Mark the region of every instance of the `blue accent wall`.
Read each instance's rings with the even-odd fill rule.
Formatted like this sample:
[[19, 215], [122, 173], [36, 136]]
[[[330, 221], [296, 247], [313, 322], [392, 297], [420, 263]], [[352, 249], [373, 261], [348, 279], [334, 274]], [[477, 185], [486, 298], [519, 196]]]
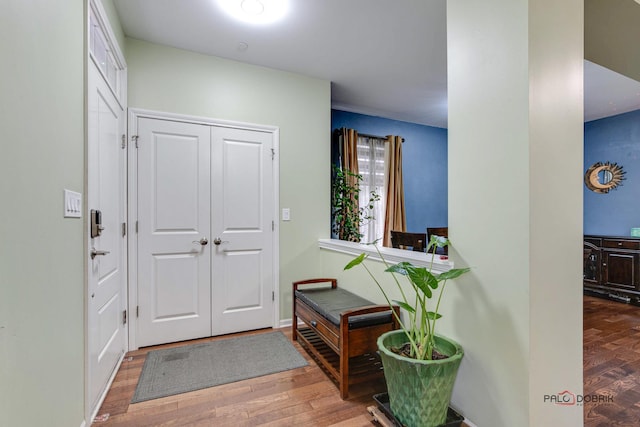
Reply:
[[640, 109], [631, 112], [585, 123], [584, 130], [584, 173], [593, 164], [597, 162], [614, 162], [621, 166], [626, 173], [622, 185], [606, 194], [593, 193], [584, 185], [584, 233], [589, 234], [623, 236], [629, 236], [631, 227], [640, 227]]
[[403, 176], [405, 191], [405, 204], [407, 223], [407, 232], [426, 232], [426, 227], [448, 226], [447, 147], [447, 130], [445, 129], [337, 110], [332, 110], [332, 131], [344, 127], [354, 129], [361, 133], [380, 136], [395, 135], [404, 137], [405, 141], [403, 145]]

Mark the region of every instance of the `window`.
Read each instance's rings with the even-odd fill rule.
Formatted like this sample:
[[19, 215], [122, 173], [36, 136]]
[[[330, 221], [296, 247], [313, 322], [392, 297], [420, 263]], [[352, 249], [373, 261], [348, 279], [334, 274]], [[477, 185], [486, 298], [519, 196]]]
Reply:
[[123, 103], [124, 85], [122, 84], [123, 74], [125, 67], [124, 58], [117, 47], [112, 46], [108, 40], [113, 40], [115, 36], [106, 36], [110, 31], [101, 20], [98, 13], [93, 9], [95, 2], [91, 2], [91, 6], [89, 18], [89, 55], [93, 61], [118, 100], [119, 102]]
[[381, 198], [373, 203], [374, 209], [370, 212], [373, 219], [362, 224], [361, 223], [362, 243], [369, 243], [382, 238], [384, 231], [386, 198], [385, 157], [385, 139], [362, 136], [359, 135], [357, 145], [358, 169], [363, 178], [361, 184], [359, 202], [360, 208], [367, 208], [369, 203], [371, 193], [374, 192]]

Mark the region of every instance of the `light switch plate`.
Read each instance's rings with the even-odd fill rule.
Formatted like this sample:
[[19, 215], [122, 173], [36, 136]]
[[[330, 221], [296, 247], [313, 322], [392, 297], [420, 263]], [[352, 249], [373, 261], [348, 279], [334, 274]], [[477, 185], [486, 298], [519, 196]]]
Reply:
[[290, 219], [290, 208], [283, 208], [282, 211], [282, 220], [285, 221], [289, 221]]
[[64, 192], [64, 218], [82, 218], [82, 197], [81, 193], [76, 192], [65, 189]]

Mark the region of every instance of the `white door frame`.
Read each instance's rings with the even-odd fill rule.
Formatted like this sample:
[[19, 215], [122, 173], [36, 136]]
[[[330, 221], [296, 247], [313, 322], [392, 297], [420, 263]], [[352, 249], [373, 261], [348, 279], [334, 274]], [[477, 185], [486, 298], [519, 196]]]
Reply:
[[[89, 80], [89, 68], [96, 64], [96, 68], [111, 90], [116, 100], [120, 105], [125, 115], [127, 111], [127, 65], [124, 56], [110, 25], [106, 11], [99, 0], [88, 0], [85, 4], [85, 32], [84, 37], [86, 41], [85, 72], [84, 70], [85, 83]], [[96, 406], [92, 407], [90, 384], [91, 375], [90, 368], [90, 360], [89, 335], [91, 328], [89, 324], [89, 311], [91, 302], [89, 292], [89, 273], [91, 266], [91, 261], [89, 255], [91, 245], [90, 230], [90, 218], [88, 202], [89, 186], [88, 159], [89, 145], [89, 138], [88, 129], [89, 125], [88, 98], [88, 91], [85, 86], [85, 108], [84, 112], [85, 134], [85, 156], [84, 197], [83, 208], [84, 216], [83, 220], [84, 234], [84, 308], [84, 347], [85, 351], [84, 362], [85, 379], [84, 384], [84, 410], [85, 424], [90, 425], [101, 406], [120, 366], [124, 353], [117, 363], [105, 389]], [[116, 77], [115, 83], [109, 79], [98, 64], [98, 60], [94, 57], [92, 50], [92, 39], [91, 14], [95, 19], [94, 25], [98, 25], [99, 31], [114, 62]], [[127, 258], [125, 253], [123, 267], [124, 273], [124, 278], [127, 279]], [[125, 252], [128, 250], [128, 244], [125, 240]], [[127, 197], [124, 202], [126, 210]], [[125, 347], [128, 341], [125, 336]], [[126, 123], [123, 130], [124, 133], [126, 129]], [[127, 327], [124, 334], [128, 333]], [[123, 297], [127, 297], [126, 292]]]
[[136, 148], [138, 131], [137, 126], [138, 118], [145, 118], [174, 121], [220, 127], [226, 127], [267, 132], [273, 135], [274, 162], [273, 173], [273, 222], [274, 226], [273, 247], [273, 282], [274, 300], [272, 322], [272, 327], [279, 327], [280, 302], [279, 297], [279, 168], [279, 126], [264, 125], [164, 112], [135, 108], [130, 108], [128, 124], [129, 141], [128, 148], [128, 219], [131, 231], [128, 238], [129, 308], [130, 317], [129, 326], [129, 350], [138, 349], [137, 340], [137, 309], [138, 305], [137, 258], [138, 236], [135, 229], [138, 216], [137, 203], [138, 198], [137, 189], [137, 153]]

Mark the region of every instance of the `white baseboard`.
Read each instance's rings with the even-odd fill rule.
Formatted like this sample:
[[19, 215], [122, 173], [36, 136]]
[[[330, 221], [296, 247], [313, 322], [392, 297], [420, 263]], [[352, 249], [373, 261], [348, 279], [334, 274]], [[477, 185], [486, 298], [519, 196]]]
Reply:
[[[469, 427], [477, 427], [475, 424], [465, 417], [464, 418], [464, 423]], [[452, 406], [450, 407], [457, 412], [459, 414], [461, 414], [461, 410], [460, 412], [456, 407]]]
[[279, 328], [284, 328], [291, 327], [292, 325], [292, 318], [288, 318], [290, 319], [281, 319], [279, 323]]
[[[287, 328], [292, 326], [292, 319], [290, 318], [288, 319], [284, 319], [280, 320], [279, 324], [279, 328]], [[304, 325], [304, 322], [298, 320], [298, 325]]]

